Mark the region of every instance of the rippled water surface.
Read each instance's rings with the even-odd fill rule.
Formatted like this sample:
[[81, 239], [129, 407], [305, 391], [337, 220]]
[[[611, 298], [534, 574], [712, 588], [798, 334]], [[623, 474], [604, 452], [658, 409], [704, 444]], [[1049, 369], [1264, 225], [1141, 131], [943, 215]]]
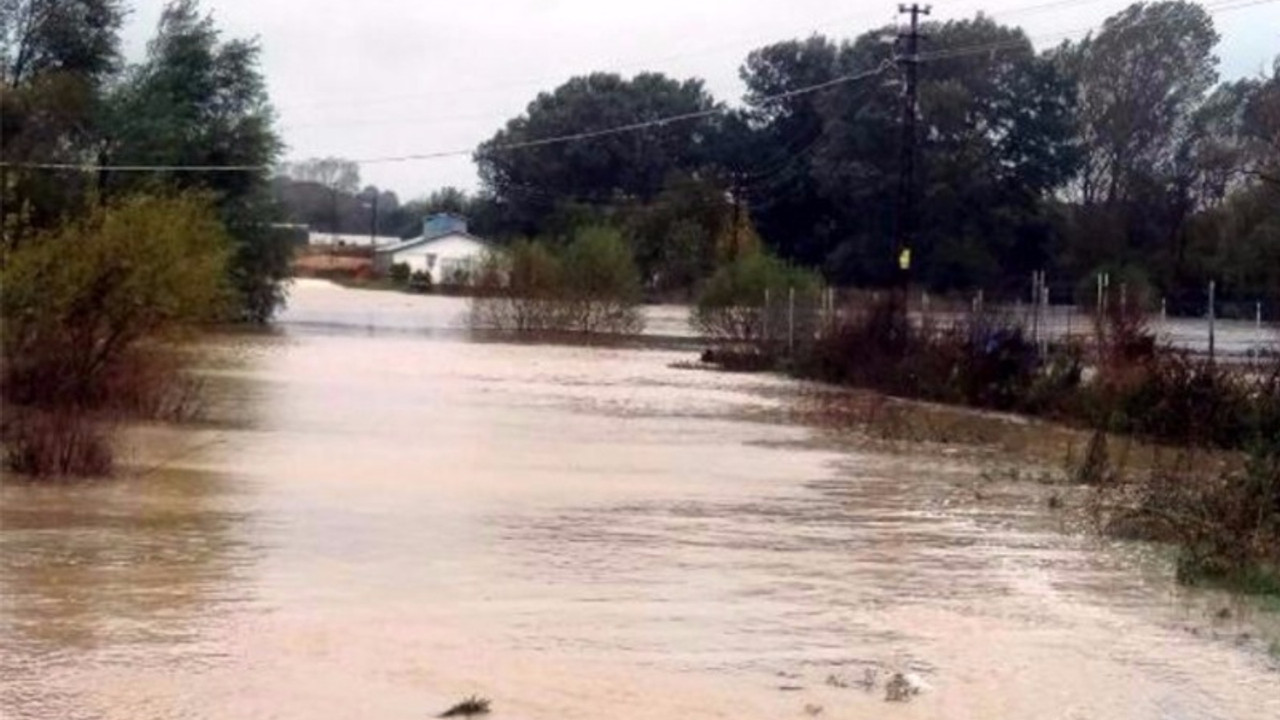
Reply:
[[[1176, 589], [1166, 560], [1140, 548], [1106, 545], [1069, 529], [1034, 494], [1012, 486], [973, 493], [983, 465], [935, 447], [889, 454], [783, 419], [798, 387], [784, 378], [675, 370], [688, 351], [474, 342], [460, 328], [461, 301], [353, 291], [308, 282], [299, 286], [276, 334], [218, 339], [210, 371], [210, 423], [183, 429], [137, 428], [126, 440], [130, 469], [121, 480], [59, 487], [0, 484], [0, 718], [424, 718], [473, 692], [492, 698], [495, 718], [780, 718], [817, 713], [834, 718], [1280, 718], [1280, 674], [1257, 636], [1272, 621], [1239, 604], [1219, 619], [1225, 599]], [[904, 705], [838, 681], [859, 681], [868, 669], [912, 671], [929, 687]], [[679, 309], [658, 308], [650, 325], [660, 336], [684, 333]]]

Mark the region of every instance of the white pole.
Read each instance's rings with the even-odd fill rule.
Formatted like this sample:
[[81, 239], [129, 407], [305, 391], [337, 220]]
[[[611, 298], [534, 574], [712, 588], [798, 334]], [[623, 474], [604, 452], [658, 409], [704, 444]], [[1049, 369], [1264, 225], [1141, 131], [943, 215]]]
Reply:
[[922, 314], [921, 323], [922, 331], [926, 333], [930, 331], [929, 328], [930, 300], [928, 292], [922, 290]]
[[766, 286], [764, 296], [764, 303], [762, 323], [762, 341], [767, 343], [770, 339], [769, 330], [770, 308], [770, 289]]
[[789, 355], [794, 355], [795, 333], [795, 288], [790, 286], [788, 296], [788, 351]]
[[1095, 315], [1100, 319], [1103, 312], [1103, 300], [1104, 294], [1103, 283], [1104, 273], [1098, 273], [1096, 280], [1096, 292]]
[[837, 321], [835, 309], [834, 288], [828, 286], [827, 292], [828, 322], [829, 328], [834, 329]]
[[1262, 312], [1261, 301], [1255, 302], [1255, 347], [1254, 352], [1256, 360], [1260, 360], [1263, 342], [1262, 327]]
[[1044, 327], [1041, 336], [1041, 355], [1046, 356], [1050, 338], [1049, 327], [1049, 311], [1050, 307], [1049, 296], [1049, 289], [1044, 282], [1042, 276], [1042, 281], [1040, 289], [1040, 297], [1044, 320]]
[[1208, 306], [1209, 336], [1208, 335], [1209, 344], [1208, 348], [1210, 361], [1214, 361], [1215, 351], [1215, 294], [1216, 286], [1215, 281], [1209, 281], [1208, 294], [1209, 302]]
[[1032, 331], [1032, 343], [1038, 346], [1039, 340], [1039, 271], [1032, 271], [1031, 287]]

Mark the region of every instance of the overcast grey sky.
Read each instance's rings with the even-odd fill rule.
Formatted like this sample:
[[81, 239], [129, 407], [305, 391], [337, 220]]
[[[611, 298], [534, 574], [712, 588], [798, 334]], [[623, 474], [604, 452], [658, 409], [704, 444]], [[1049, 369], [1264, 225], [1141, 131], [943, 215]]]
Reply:
[[[700, 76], [717, 99], [736, 103], [743, 90], [736, 71], [749, 50], [774, 41], [821, 33], [842, 39], [895, 21], [896, 0], [506, 0], [203, 0], [226, 37], [258, 37], [263, 50], [262, 64], [290, 159], [327, 155], [367, 158], [472, 148], [523, 109], [538, 91], [551, 88], [574, 75], [597, 70], [633, 74], [647, 69], [678, 77]], [[1130, 0], [946, 0], [933, 3], [935, 20], [967, 17], [981, 10], [999, 20], [1024, 27], [1039, 48], [1082, 35]], [[1280, 1], [1215, 14], [1223, 78], [1259, 74], [1280, 51]], [[478, 179], [469, 157], [362, 166], [362, 181], [396, 191], [404, 201], [448, 184], [474, 190]], [[140, 58], [165, 0], [132, 0], [133, 10], [125, 29], [126, 53], [131, 60]]]

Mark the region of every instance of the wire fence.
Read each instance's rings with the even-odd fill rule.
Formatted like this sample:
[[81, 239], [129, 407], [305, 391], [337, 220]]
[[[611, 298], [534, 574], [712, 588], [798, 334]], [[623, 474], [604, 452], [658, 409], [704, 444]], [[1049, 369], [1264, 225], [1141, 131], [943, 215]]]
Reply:
[[[1053, 348], [1073, 343], [1087, 348], [1103, 340], [1098, 329], [1106, 325], [1105, 317], [1118, 312], [1132, 318], [1162, 346], [1236, 363], [1259, 361], [1280, 356], [1280, 315], [1262, 299], [1249, 303], [1254, 311], [1252, 319], [1221, 319], [1206, 295], [1200, 316], [1171, 316], [1165, 302], [1152, 309], [1146, 304], [1138, 305], [1116, 290], [1103, 292], [1093, 305], [1051, 304], [1049, 291], [1036, 291], [1037, 302], [1021, 301], [994, 303], [986, 301], [982, 292], [961, 296], [938, 297], [922, 291], [911, 292], [907, 300], [907, 317], [915, 332], [940, 335], [966, 333], [985, 328], [1016, 328], [1045, 355]], [[748, 308], [743, 337], [724, 338], [752, 343], [774, 354], [794, 356], [844, 325], [865, 314], [869, 308], [890, 300], [890, 292], [845, 288], [827, 288], [815, 293], [790, 290], [768, 290], [757, 308]]]

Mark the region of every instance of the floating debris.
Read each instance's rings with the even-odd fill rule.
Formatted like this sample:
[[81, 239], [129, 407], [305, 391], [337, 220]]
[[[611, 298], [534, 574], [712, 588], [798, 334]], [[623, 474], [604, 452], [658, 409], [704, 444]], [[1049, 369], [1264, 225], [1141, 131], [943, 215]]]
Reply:
[[895, 673], [885, 685], [886, 694], [884, 699], [888, 702], [908, 702], [912, 696], [919, 694], [924, 686], [923, 682], [913, 674]]
[[469, 718], [476, 715], [484, 715], [490, 713], [490, 700], [473, 695], [456, 704], [439, 715], [440, 718], [465, 717]]

